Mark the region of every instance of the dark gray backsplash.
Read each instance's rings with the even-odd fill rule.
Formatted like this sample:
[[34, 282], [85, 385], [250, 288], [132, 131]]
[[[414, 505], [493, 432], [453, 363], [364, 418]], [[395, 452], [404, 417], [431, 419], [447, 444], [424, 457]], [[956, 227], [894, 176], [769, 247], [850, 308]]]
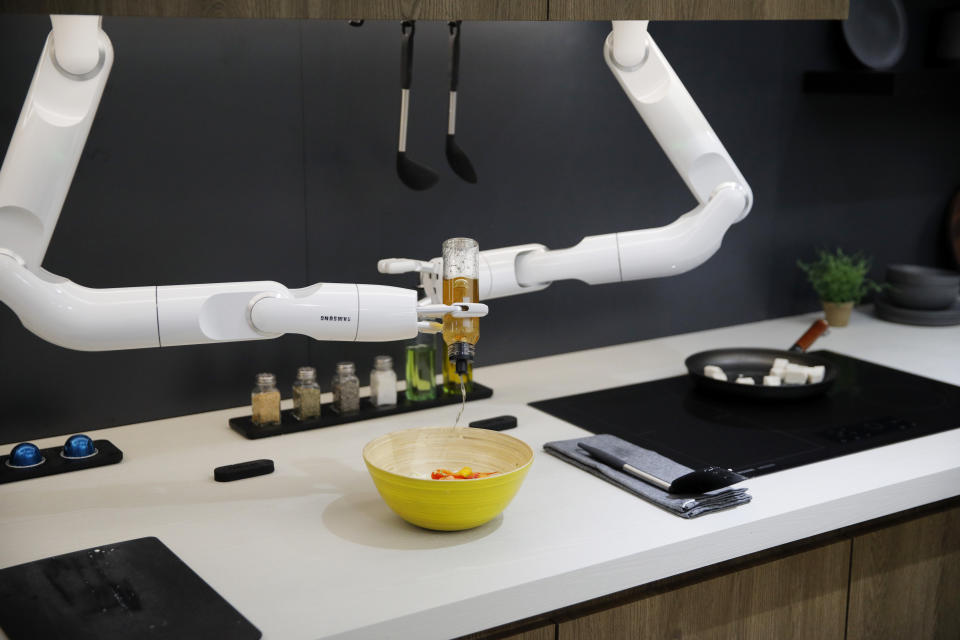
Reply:
[[[394, 172], [399, 100], [399, 25], [371, 22], [358, 29], [339, 22], [142, 19], [114, 18], [103, 20], [117, 54], [110, 80], [44, 266], [83, 285], [103, 287], [270, 279], [295, 288], [319, 281], [415, 285], [416, 278], [378, 275], [375, 262], [382, 257], [434, 257], [444, 237], [472, 235], [484, 249], [535, 241], [560, 249], [590, 235], [667, 224], [696, 204], [601, 60], [608, 23], [466, 23], [463, 32], [457, 139], [478, 170], [479, 185], [464, 184], [446, 166], [443, 150], [447, 111], [447, 37], [444, 23], [418, 24], [408, 151], [413, 158], [437, 169], [441, 182], [431, 191], [415, 193], [401, 185]], [[802, 94], [801, 72], [851, 66], [834, 23], [727, 23], [653, 23], [652, 33], [754, 189], [756, 203], [750, 217], [730, 230], [720, 251], [704, 267], [674, 278], [589, 287], [580, 282], [558, 282], [544, 292], [493, 301], [478, 347], [479, 364], [491, 364], [810, 311], [818, 304], [794, 262], [822, 245], [865, 250], [875, 256], [879, 278], [886, 262], [934, 263], [945, 259], [939, 246], [944, 208], [960, 182], [960, 128], [956, 100]], [[326, 381], [336, 360], [357, 360], [363, 383], [375, 353], [392, 353], [400, 369], [403, 344], [318, 343], [295, 335], [269, 341], [105, 353], [77, 353], [47, 344], [24, 329], [10, 310], [0, 305], [0, 442], [61, 434], [245, 404], [256, 371], [274, 370], [287, 388], [298, 365], [314, 363]], [[0, 16], [0, 142], [5, 150], [50, 24], [44, 17]], [[916, 9], [906, 68], [922, 66], [927, 13]]]

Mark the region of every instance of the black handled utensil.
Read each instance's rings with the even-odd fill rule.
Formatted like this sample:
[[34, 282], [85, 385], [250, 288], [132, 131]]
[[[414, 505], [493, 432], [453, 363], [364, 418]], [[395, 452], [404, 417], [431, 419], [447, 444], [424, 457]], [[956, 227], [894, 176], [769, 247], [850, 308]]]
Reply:
[[693, 471], [677, 478], [672, 482], [668, 482], [632, 466], [616, 456], [598, 448], [581, 442], [579, 446], [588, 452], [595, 458], [616, 469], [621, 470], [665, 491], [676, 494], [699, 494], [718, 489], [746, 480], [745, 477], [730, 470], [712, 466]]
[[450, 21], [448, 25], [450, 33], [450, 45], [451, 49], [448, 130], [446, 138], [446, 156], [450, 167], [457, 175], [465, 181], [474, 184], [478, 181], [474, 167], [465, 153], [455, 142], [455, 132], [458, 82], [459, 77], [460, 38], [461, 21]]
[[398, 176], [405, 185], [414, 190], [424, 190], [433, 186], [438, 180], [438, 176], [432, 169], [406, 158], [406, 141], [408, 128], [410, 93], [412, 82], [412, 70], [415, 21], [402, 21], [401, 94], [401, 104], [399, 138], [396, 166]]

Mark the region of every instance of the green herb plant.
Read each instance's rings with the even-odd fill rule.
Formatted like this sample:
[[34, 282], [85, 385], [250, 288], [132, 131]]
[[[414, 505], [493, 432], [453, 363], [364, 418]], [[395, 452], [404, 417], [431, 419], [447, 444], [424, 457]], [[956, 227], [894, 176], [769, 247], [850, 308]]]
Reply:
[[841, 303], [848, 302], [859, 303], [866, 294], [872, 291], [881, 291], [883, 287], [865, 276], [871, 268], [871, 259], [860, 252], [848, 256], [839, 247], [834, 254], [822, 248], [818, 250], [814, 261], [807, 263], [797, 260], [797, 266], [805, 272], [809, 281], [820, 298], [822, 302]]

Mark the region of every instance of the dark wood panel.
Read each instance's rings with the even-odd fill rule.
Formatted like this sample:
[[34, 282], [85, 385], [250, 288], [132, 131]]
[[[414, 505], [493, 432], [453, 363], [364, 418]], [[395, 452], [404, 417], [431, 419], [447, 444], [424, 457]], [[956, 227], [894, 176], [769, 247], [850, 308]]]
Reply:
[[459, 637], [454, 640], [556, 640], [556, 624], [551, 621], [542, 621], [536, 625], [525, 625], [517, 623], [509, 623], [496, 628], [469, 634]]
[[843, 639], [844, 634], [850, 542], [841, 541], [795, 555], [579, 618], [558, 625], [558, 640], [669, 638], [675, 640], [722, 640], [730, 638], [796, 638]]
[[571, 0], [421, 0], [326, 0], [0, 0], [0, 11], [24, 13], [70, 13], [135, 16], [180, 17], [287, 18], [344, 19], [354, 18], [379, 19], [414, 18], [432, 20], [458, 19], [471, 20], [546, 20], [598, 20], [621, 19], [686, 20], [734, 19], [739, 20], [822, 19], [843, 19], [847, 16], [848, 0]]
[[415, 0], [307, 0], [308, 17], [316, 19], [346, 19], [360, 17], [367, 19], [397, 19], [406, 18], [426, 20], [447, 20], [451, 19], [472, 20], [547, 20], [547, 0], [531, 0], [527, 1], [507, 0], [463, 0], [455, 2], [448, 0], [423, 0], [419, 3]]
[[556, 625], [549, 625], [540, 628], [509, 636], [502, 640], [554, 640], [556, 635]]
[[848, 640], [883, 638], [940, 639], [960, 639], [960, 507], [857, 537], [853, 540], [848, 628]]
[[158, 17], [273, 18], [352, 19], [396, 19], [411, 18], [431, 20], [461, 19], [466, 20], [547, 20], [547, 0], [464, 0], [455, 2], [445, 0], [159, 0], [0, 0], [0, 11], [22, 13], [66, 13]]
[[306, 18], [306, 0], [118, 0], [0, 0], [0, 11], [14, 13], [53, 14], [57, 13], [72, 14], [95, 14], [111, 16], [183, 17], [233, 18]]
[[550, 0], [550, 20], [602, 20], [625, 19], [676, 20], [776, 20], [799, 19], [847, 19], [849, 0], [615, 0]]

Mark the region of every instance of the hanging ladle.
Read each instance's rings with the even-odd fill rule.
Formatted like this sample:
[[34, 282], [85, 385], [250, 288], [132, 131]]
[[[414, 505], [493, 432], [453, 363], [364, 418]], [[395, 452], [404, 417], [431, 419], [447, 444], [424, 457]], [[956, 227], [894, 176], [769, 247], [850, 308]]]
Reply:
[[415, 28], [415, 21], [404, 21], [401, 23], [402, 33], [401, 86], [401, 107], [398, 152], [396, 165], [398, 177], [408, 187], [415, 190], [424, 190], [433, 186], [438, 180], [438, 176], [433, 170], [406, 157], [406, 142], [408, 125], [410, 90], [412, 82], [413, 40]]
[[459, 74], [460, 40], [461, 21], [450, 21], [448, 25], [450, 33], [450, 42], [451, 50], [448, 130], [446, 138], [446, 155], [449, 165], [454, 172], [466, 182], [477, 183], [477, 175], [471, 162], [464, 152], [455, 142], [455, 132], [458, 78]]

